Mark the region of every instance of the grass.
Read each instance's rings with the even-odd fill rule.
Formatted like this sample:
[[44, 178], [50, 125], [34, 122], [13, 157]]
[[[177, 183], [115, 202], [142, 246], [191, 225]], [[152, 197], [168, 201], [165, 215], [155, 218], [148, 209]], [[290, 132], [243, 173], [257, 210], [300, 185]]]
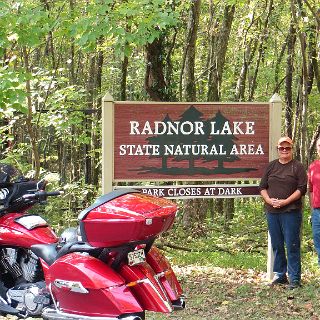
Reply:
[[176, 272], [182, 283], [186, 296], [186, 300], [187, 306], [185, 310], [175, 312], [171, 314], [158, 314], [147, 312], [147, 320], [163, 320], [168, 319], [201, 320], [248, 319], [320, 319], [320, 301], [319, 296], [320, 282], [319, 284], [320, 275], [319, 271], [312, 273], [309, 271], [303, 274], [302, 287], [294, 290], [288, 290], [287, 286], [272, 287], [268, 286], [269, 282], [266, 277], [266, 273], [257, 270], [247, 269], [222, 268], [208, 265], [206, 266], [199, 266], [192, 265], [180, 267], [175, 266]]
[[164, 245], [166, 255], [172, 263], [185, 291], [187, 306], [185, 310], [164, 315], [147, 312], [147, 320], [183, 319], [188, 320], [261, 319], [305, 319], [320, 320], [320, 301], [319, 297], [320, 283], [320, 270], [317, 264], [317, 257], [313, 248], [308, 207], [305, 211], [302, 236], [302, 287], [294, 290], [288, 290], [287, 286], [270, 287], [266, 274], [267, 264], [267, 227], [260, 203], [246, 203], [237, 210], [235, 218], [226, 229], [221, 221], [207, 222], [205, 228], [200, 230], [200, 235], [190, 234], [190, 230], [184, 230], [179, 224], [175, 226], [172, 232], [167, 235], [168, 239], [160, 242], [163, 246], [166, 242], [179, 244], [180, 248], [185, 247], [188, 251], [172, 249]]

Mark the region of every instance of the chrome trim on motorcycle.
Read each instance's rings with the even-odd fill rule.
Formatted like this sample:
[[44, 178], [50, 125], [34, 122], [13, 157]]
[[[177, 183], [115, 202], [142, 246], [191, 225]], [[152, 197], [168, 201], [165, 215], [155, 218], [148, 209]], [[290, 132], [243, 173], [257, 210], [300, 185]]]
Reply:
[[167, 308], [169, 312], [172, 312], [174, 310], [168, 297], [165, 291], [163, 290], [162, 285], [159, 281], [156, 276], [154, 278], [159, 285], [159, 287], [164, 294], [167, 300], [164, 299], [159, 292], [155, 285], [147, 278], [136, 281], [138, 283], [136, 284], [145, 283], [149, 284], [156, 293], [161, 300], [162, 300], [164, 304]]
[[172, 301], [172, 303], [174, 310], [181, 310], [185, 309], [185, 305], [186, 305], [184, 296], [181, 296], [178, 300]]
[[81, 293], [83, 294], [87, 294], [89, 291], [84, 287], [80, 281], [72, 281], [59, 279], [55, 279], [57, 280], [54, 280], [54, 285], [59, 288], [66, 288], [73, 292]]
[[[155, 275], [154, 278], [162, 292], [165, 297], [166, 297], [167, 301], [166, 300], [167, 306], [170, 312], [172, 312], [174, 310], [171, 303], [170, 298], [169, 298], [167, 293], [164, 288], [159, 279], [161, 277], [157, 277], [157, 275]], [[164, 298], [163, 301], [165, 302]]]

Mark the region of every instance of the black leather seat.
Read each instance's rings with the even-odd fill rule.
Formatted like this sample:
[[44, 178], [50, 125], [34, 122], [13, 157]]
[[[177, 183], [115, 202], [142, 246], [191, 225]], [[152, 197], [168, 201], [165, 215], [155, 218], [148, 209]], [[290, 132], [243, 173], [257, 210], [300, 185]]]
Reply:
[[42, 259], [49, 265], [51, 265], [56, 259], [58, 251], [57, 250], [57, 243], [53, 243], [55, 244], [40, 244], [32, 245], [31, 248], [32, 252]]
[[31, 246], [31, 248], [32, 252], [42, 259], [49, 265], [53, 264], [57, 259], [69, 253], [76, 252], [92, 252], [100, 249], [98, 249], [91, 246], [88, 243], [84, 242], [68, 242], [65, 244], [60, 248], [59, 248], [57, 243], [53, 244], [38, 244]]

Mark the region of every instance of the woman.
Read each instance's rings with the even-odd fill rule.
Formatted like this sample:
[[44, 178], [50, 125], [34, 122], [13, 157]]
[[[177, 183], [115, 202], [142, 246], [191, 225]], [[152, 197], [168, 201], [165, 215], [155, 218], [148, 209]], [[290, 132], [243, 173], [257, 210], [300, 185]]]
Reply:
[[[284, 284], [289, 283], [289, 289], [300, 287], [301, 275], [300, 233], [302, 220], [302, 204], [301, 197], [306, 194], [307, 184], [307, 176], [304, 168], [302, 164], [293, 158], [293, 141], [288, 137], [283, 137], [279, 139], [277, 148], [278, 152], [278, 159], [274, 160], [269, 163], [261, 180], [260, 185], [260, 193], [264, 200], [269, 232], [274, 256], [274, 265], [273, 270], [275, 274], [272, 285]], [[286, 258], [285, 245], [287, 250], [287, 256]], [[287, 277], [287, 272], [289, 277], [289, 282]]]
[[[310, 164], [308, 171], [309, 195], [309, 199], [312, 210], [312, 225], [313, 239], [315, 248], [318, 255], [318, 263], [320, 266], [320, 160], [316, 160]], [[320, 138], [317, 139], [316, 146], [318, 155], [320, 158]]]

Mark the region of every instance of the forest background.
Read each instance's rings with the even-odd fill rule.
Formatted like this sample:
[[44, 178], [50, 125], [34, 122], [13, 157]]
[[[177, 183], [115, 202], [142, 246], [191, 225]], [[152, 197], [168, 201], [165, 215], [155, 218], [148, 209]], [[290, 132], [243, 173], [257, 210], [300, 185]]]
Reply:
[[[153, 101], [268, 102], [275, 92], [283, 99], [282, 132], [295, 140], [295, 155], [306, 167], [315, 157], [315, 142], [320, 133], [320, 115], [319, 111], [320, 85], [319, 61], [320, 55], [320, 0], [195, 0], [191, 1], [165, 0], [62, 0], [0, 0], [0, 161], [12, 163], [26, 175], [49, 180], [51, 189], [65, 189], [64, 197], [52, 200], [43, 210], [58, 232], [67, 226], [76, 224], [78, 211], [91, 203], [101, 192], [101, 99], [107, 92], [116, 100]], [[172, 260], [178, 264], [207, 265], [264, 271], [266, 263], [266, 229], [261, 199], [247, 200], [191, 200], [182, 202], [174, 232], [159, 242], [162, 247], [172, 251]], [[309, 210], [306, 200], [303, 250], [305, 259], [309, 262], [308, 272], [315, 272], [316, 266], [308, 220]]]

